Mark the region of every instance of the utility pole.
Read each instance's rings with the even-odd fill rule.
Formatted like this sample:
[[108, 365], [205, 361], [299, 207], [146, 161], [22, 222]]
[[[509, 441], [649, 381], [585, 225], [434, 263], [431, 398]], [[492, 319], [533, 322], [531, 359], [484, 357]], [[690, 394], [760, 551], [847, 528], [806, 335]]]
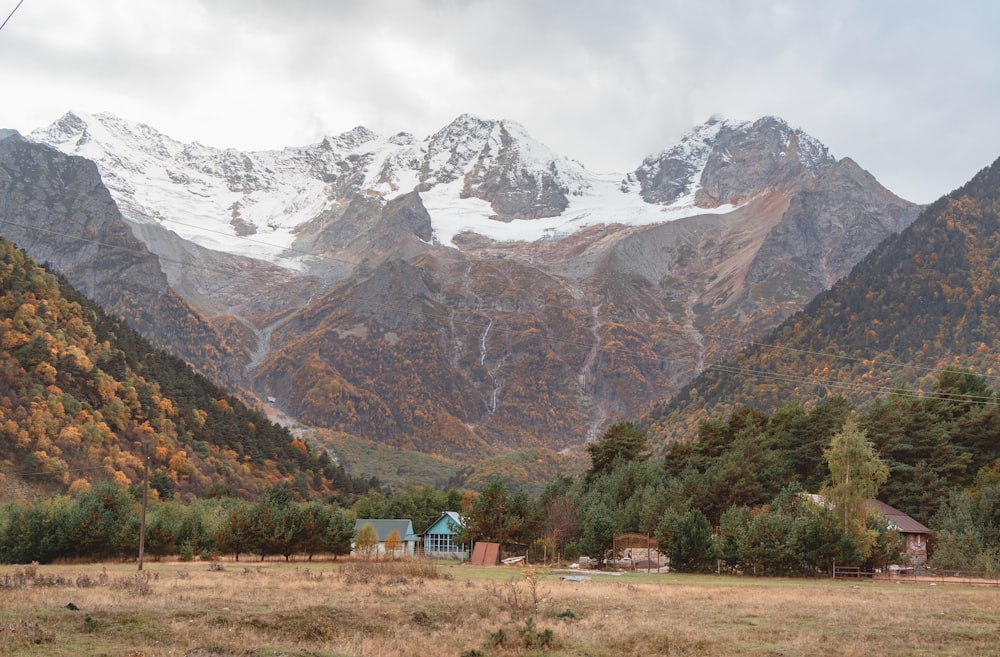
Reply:
[[138, 571], [143, 571], [144, 547], [145, 530], [146, 520], [146, 514], [148, 491], [148, 457], [144, 457], [143, 492], [140, 525], [139, 547], [138, 566]]

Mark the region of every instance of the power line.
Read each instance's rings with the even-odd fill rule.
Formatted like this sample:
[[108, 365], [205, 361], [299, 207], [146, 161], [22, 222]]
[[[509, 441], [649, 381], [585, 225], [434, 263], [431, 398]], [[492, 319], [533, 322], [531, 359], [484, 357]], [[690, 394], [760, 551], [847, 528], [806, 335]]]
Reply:
[[873, 395], [890, 395], [918, 399], [948, 401], [973, 404], [997, 403], [998, 399], [994, 396], [912, 391], [890, 386], [867, 385], [854, 380], [845, 381], [834, 379], [829, 379], [808, 375], [794, 375], [750, 368], [735, 367], [724, 363], [709, 366], [705, 371], [717, 371], [725, 373], [744, 375], [787, 383], [804, 384], [843, 390], [856, 390]]
[[32, 472], [14, 472], [18, 477], [49, 476], [58, 475], [64, 473], [75, 473], [97, 471], [106, 471], [109, 466], [105, 464], [106, 465], [85, 467], [61, 469], [57, 471], [53, 470], [47, 471], [44, 470]]
[[0, 32], [7, 25], [8, 21], [12, 18], [14, 14], [22, 4], [24, 0], [19, 0], [17, 4], [14, 8], [9, 14], [0, 26]]
[[[212, 273], [225, 274], [232, 274], [231, 270], [210, 267], [201, 263], [194, 265], [189, 262], [171, 258], [157, 254], [147, 249], [113, 244], [96, 239], [73, 235], [62, 232], [33, 225], [20, 223], [0, 217], [0, 223], [18, 227], [30, 231], [34, 231], [113, 249], [145, 257], [151, 256], [160, 261], [167, 262], [180, 266], [189, 267]], [[67, 219], [68, 222], [83, 226], [72, 219]]]

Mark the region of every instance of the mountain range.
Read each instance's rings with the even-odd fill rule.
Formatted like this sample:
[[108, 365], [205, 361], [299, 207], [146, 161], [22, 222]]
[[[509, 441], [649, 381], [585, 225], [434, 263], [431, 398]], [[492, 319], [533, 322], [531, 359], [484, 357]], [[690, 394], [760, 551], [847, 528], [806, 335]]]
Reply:
[[612, 421], [636, 416], [675, 394], [697, 374], [763, 336], [847, 274], [875, 245], [911, 224], [922, 209], [892, 194], [850, 158], [835, 159], [819, 141], [773, 116], [748, 122], [712, 119], [623, 174], [596, 174], [536, 142], [519, 123], [462, 116], [424, 140], [402, 132], [385, 138], [361, 127], [305, 147], [250, 153], [177, 142], [150, 127], [105, 114], [70, 113], [26, 138], [8, 131], [0, 135], [0, 231], [31, 255], [65, 273], [70, 282], [147, 336], [246, 398], [305, 426], [321, 427], [388, 445], [472, 461], [521, 448], [565, 449], [595, 438]]
[[[723, 416], [745, 405], [770, 413], [791, 402], [811, 406], [822, 400], [840, 396], [861, 407], [880, 397], [926, 399], [982, 406], [992, 416], [997, 415], [990, 392], [940, 391], [939, 375], [946, 367], [972, 373], [993, 389], [1000, 369], [1000, 356], [994, 348], [1000, 336], [1000, 181], [1000, 163], [998, 159], [966, 184], [931, 204], [909, 228], [885, 240], [857, 265], [850, 275], [820, 294], [801, 311], [786, 319], [773, 333], [733, 357], [708, 368], [671, 399], [655, 407], [642, 419], [659, 445], [694, 437], [701, 420]], [[997, 428], [984, 424], [959, 428], [967, 440], [982, 440], [975, 457], [995, 451]], [[892, 431], [917, 433], [897, 422]]]

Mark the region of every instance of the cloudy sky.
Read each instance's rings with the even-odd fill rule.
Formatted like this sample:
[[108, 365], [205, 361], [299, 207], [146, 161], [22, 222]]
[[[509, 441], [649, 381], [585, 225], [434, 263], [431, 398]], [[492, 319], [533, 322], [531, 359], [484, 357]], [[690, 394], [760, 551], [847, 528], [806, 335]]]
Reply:
[[[0, 126], [26, 132], [54, 121], [66, 111], [109, 112], [150, 125], [179, 140], [250, 150], [304, 145], [362, 124], [384, 135], [406, 130], [423, 139], [462, 113], [520, 121], [535, 138], [598, 173], [635, 169], [644, 157], [674, 144], [688, 129], [713, 115], [744, 120], [774, 114], [825, 142], [837, 157], [851, 156], [893, 191], [910, 200], [926, 203], [955, 188], [1000, 155], [1000, 2], [878, 0], [271, 0], [25, 0], [0, 33]], [[0, 20], [5, 19], [18, 0], [0, 0]]]

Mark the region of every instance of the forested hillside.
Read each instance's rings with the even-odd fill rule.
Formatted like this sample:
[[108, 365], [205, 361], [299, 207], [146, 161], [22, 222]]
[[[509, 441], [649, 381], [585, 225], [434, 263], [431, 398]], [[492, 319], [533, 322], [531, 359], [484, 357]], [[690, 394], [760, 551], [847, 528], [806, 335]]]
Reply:
[[766, 341], [750, 346], [743, 354], [722, 364], [710, 367], [669, 402], [653, 410], [643, 419], [658, 450], [673, 440], [693, 437], [701, 420], [723, 416], [746, 404], [770, 412], [791, 400], [810, 406], [833, 394], [842, 394], [855, 404], [865, 404], [896, 388], [916, 394], [930, 393], [943, 366], [956, 366], [992, 379], [1000, 373], [1000, 355], [994, 347], [1000, 335], [1000, 159], [961, 188], [932, 204], [911, 227], [885, 241], [846, 277], [776, 329]]
[[844, 397], [830, 396], [809, 411], [798, 403], [787, 404], [770, 414], [746, 405], [728, 415], [702, 422], [695, 441], [676, 441], [670, 445], [663, 464], [676, 480], [677, 489], [687, 491], [692, 506], [701, 510], [715, 523], [730, 506], [755, 506], [771, 500], [785, 486], [794, 484], [809, 492], [817, 492], [830, 481], [825, 454], [831, 439], [851, 417], [888, 468], [888, 479], [879, 489], [878, 498], [927, 524], [953, 491], [972, 485], [979, 471], [1000, 465], [1000, 407], [995, 393], [981, 376], [946, 368], [926, 397], [918, 398], [910, 394], [885, 394], [864, 410], [854, 409]]
[[149, 462], [151, 487], [156, 497], [197, 496], [226, 493], [251, 498], [270, 486], [283, 482], [301, 496], [356, 492], [366, 489], [366, 483], [353, 480], [323, 452], [317, 452], [191, 369], [180, 359], [152, 349], [134, 330], [112, 318], [8, 242], [0, 238], [0, 495], [6, 498], [30, 497], [36, 494], [74, 492], [104, 479], [126, 486], [142, 482], [144, 456]]

